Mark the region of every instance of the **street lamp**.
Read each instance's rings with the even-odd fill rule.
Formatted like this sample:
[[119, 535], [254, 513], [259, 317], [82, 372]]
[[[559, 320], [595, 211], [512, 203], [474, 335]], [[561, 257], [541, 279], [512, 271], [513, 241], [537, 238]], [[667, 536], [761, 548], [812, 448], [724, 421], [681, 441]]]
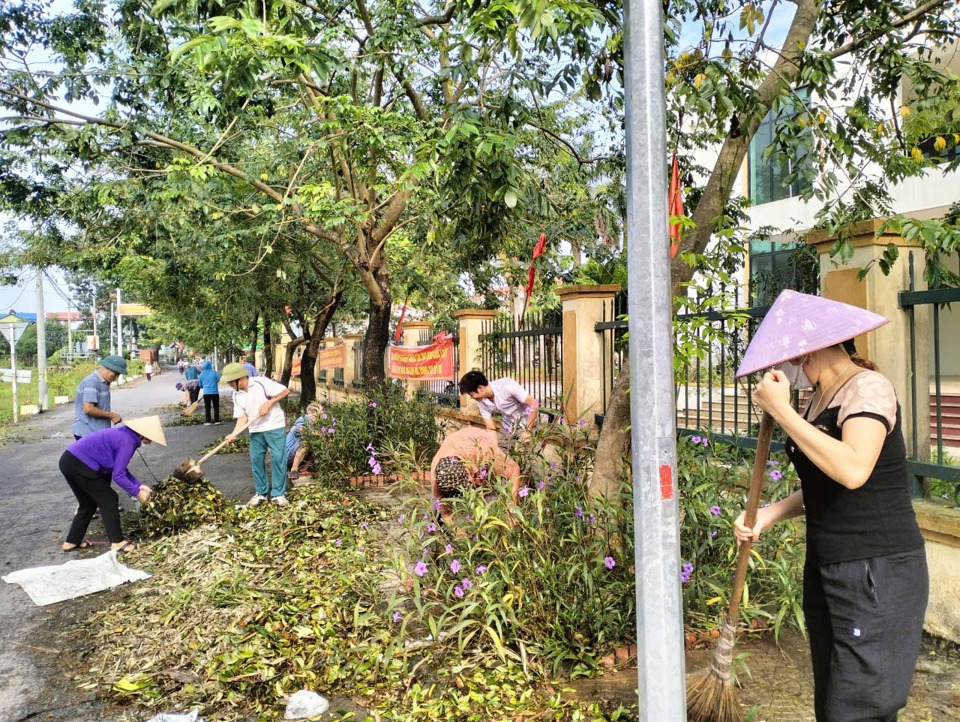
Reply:
[[11, 352], [11, 369], [12, 391], [13, 413], [13, 423], [18, 423], [17, 379], [16, 358], [16, 343], [30, 323], [12, 313], [0, 319], [0, 331], [10, 344]]

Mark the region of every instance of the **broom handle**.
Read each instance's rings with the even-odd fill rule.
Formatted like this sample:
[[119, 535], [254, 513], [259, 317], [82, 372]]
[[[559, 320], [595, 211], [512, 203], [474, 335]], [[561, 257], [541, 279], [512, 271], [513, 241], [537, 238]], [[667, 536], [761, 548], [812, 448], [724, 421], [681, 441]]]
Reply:
[[[766, 464], [769, 457], [774, 421], [769, 413], [763, 412], [758, 437], [757, 450], [749, 484], [747, 506], [745, 512], [744, 523], [749, 529], [754, 526], [766, 472]], [[733, 589], [727, 616], [728, 624], [736, 628], [739, 616], [739, 610], [751, 549], [751, 542], [747, 541], [740, 544], [738, 555], [736, 571], [734, 576]]]
[[[197, 462], [197, 466], [201, 465], [225, 446], [228, 442], [229, 434], [221, 442], [205, 455]], [[249, 420], [237, 430], [237, 435], [243, 432], [256, 418]]]

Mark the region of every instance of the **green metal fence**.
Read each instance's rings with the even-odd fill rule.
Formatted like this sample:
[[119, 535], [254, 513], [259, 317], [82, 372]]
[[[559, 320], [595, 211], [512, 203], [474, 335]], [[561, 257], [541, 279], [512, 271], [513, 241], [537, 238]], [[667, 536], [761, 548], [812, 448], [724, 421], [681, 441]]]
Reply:
[[[919, 423], [920, 414], [929, 409], [929, 389], [917, 389], [917, 333], [916, 310], [922, 307], [931, 307], [934, 400], [935, 414], [930, 420], [931, 431], [935, 430], [935, 439], [929, 460], [918, 458], [917, 454], [908, 462], [910, 471], [918, 482], [914, 492], [919, 494], [922, 487], [924, 495], [930, 494], [931, 480], [937, 480], [949, 486], [948, 496], [952, 497], [956, 504], [960, 506], [960, 467], [945, 464], [941, 354], [941, 310], [944, 305], [960, 301], [960, 288], [945, 288], [940, 285], [939, 275], [935, 275], [930, 290], [916, 291], [914, 255], [911, 251], [908, 260], [909, 289], [898, 293], [899, 306], [908, 313], [910, 332], [910, 356], [912, 387], [912, 424], [911, 433], [913, 450], [926, 449], [926, 440], [920, 438]], [[921, 398], [924, 403], [922, 412], [918, 402]]]

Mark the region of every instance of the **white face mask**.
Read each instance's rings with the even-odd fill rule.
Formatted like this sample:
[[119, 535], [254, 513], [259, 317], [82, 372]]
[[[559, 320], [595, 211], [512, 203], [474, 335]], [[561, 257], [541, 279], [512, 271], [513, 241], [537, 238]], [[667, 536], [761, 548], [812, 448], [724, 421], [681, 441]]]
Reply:
[[784, 374], [793, 387], [798, 390], [805, 390], [813, 388], [813, 384], [810, 382], [803, 369], [803, 365], [806, 361], [808, 357], [804, 357], [798, 364], [789, 361], [779, 364], [776, 368]]

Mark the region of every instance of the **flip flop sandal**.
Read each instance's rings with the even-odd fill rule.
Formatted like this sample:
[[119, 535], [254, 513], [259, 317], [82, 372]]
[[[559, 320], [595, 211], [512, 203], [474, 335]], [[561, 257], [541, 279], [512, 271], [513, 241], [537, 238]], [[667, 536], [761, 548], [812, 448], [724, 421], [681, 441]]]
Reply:
[[74, 552], [83, 549], [89, 548], [95, 545], [91, 540], [84, 540], [77, 545], [67, 548], [61, 548], [64, 553]]
[[130, 552], [135, 551], [136, 547], [133, 542], [127, 541], [124, 545], [120, 547], [112, 550], [118, 554]]

